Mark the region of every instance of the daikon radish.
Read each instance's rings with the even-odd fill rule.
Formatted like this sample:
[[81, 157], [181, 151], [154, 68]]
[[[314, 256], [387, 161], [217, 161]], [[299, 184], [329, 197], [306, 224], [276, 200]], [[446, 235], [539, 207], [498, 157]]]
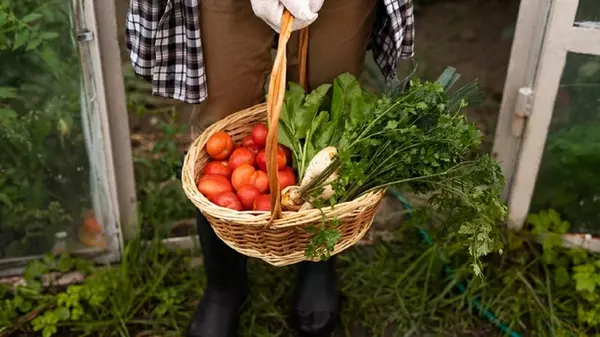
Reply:
[[[290, 210], [294, 211], [312, 209], [313, 205], [309, 202], [305, 202], [301, 197], [299, 190], [321, 175], [326, 168], [330, 165], [337, 154], [337, 149], [334, 147], [327, 147], [316, 154], [307, 167], [304, 177], [302, 179], [300, 186], [289, 186], [282, 191], [282, 207], [286, 210]], [[328, 177], [322, 185], [323, 187], [323, 191], [319, 197], [325, 200], [330, 198], [334, 193], [331, 183], [338, 177], [337, 170]]]

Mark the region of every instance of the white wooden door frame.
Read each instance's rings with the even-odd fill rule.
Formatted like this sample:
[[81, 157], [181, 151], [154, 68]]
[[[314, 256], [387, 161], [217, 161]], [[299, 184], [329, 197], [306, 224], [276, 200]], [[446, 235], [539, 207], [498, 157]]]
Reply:
[[525, 122], [525, 112], [527, 97], [534, 82], [546, 25], [552, 0], [523, 0], [520, 5], [503, 93], [503, 97], [498, 117], [492, 155], [499, 163], [505, 178], [506, 184], [502, 195], [503, 199], [507, 199], [511, 188], [511, 184], [521, 142], [521, 137]]
[[96, 258], [109, 262], [113, 262], [119, 260], [123, 245], [119, 222], [119, 210], [116, 178], [110, 132], [111, 127], [108, 116], [108, 103], [104, 75], [102, 68], [101, 49], [94, 5], [92, 0], [73, 0], [75, 26], [82, 71], [82, 81], [85, 88], [82, 93], [82, 108], [83, 120], [88, 122], [84, 126], [88, 135], [86, 140], [92, 175], [93, 185], [97, 184], [97, 189], [91, 191], [93, 203], [96, 216], [103, 227], [108, 243], [106, 251]]
[[107, 198], [103, 211], [107, 217], [106, 233], [109, 238], [109, 250], [99, 261], [110, 262], [118, 261], [121, 255], [124, 239], [134, 238], [137, 234], [137, 203], [128, 117], [118, 38], [115, 5], [113, 1], [73, 0], [74, 5], [82, 9], [84, 27], [77, 27], [81, 31], [91, 35], [89, 40], [79, 43], [84, 72], [88, 71], [87, 92], [92, 94], [93, 103], [96, 104], [94, 113], [98, 113], [101, 129], [99, 133], [103, 144], [99, 150], [104, 152], [104, 163], [98, 163], [106, 182]]
[[556, 98], [568, 52], [600, 55], [600, 29], [575, 27], [575, 18], [579, 2], [578, 0], [555, 0], [552, 5], [537, 69], [531, 98], [531, 104], [525, 107], [527, 121], [522, 138], [520, 150], [513, 177], [510, 183], [510, 189], [508, 198], [509, 214], [509, 227], [519, 230], [524, 225], [529, 209], [535, 186], [537, 176], [544, 150], [549, 127], [552, 117]]

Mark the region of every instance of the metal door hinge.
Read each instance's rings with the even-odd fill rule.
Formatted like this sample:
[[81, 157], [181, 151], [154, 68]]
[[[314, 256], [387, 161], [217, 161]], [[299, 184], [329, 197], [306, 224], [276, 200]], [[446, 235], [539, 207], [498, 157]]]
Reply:
[[76, 33], [77, 41], [81, 43], [90, 41], [94, 39], [94, 36], [92, 32], [86, 29], [82, 30], [81, 30]]
[[521, 87], [518, 91], [512, 123], [512, 132], [513, 136], [517, 137], [521, 137], [523, 133], [525, 127], [526, 121], [529, 116], [531, 112], [531, 102], [533, 95], [533, 90], [529, 87]]

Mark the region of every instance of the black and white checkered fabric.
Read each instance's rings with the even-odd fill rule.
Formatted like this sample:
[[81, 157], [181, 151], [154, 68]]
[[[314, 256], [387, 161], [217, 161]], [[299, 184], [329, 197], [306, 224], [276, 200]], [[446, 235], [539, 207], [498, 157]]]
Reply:
[[[194, 104], [200, 103], [207, 98], [208, 92], [203, 58], [199, 17], [199, 0], [131, 0], [126, 22], [126, 41], [135, 74], [152, 82], [153, 94]], [[394, 78], [397, 60], [413, 57], [414, 52], [414, 21], [412, 0], [378, 0], [384, 2], [385, 14], [377, 23], [372, 44], [375, 59], [387, 80]]]
[[396, 67], [398, 60], [410, 58], [414, 56], [414, 43], [415, 35], [413, 5], [412, 0], [383, 0], [386, 17], [382, 20], [378, 20], [373, 41], [373, 52], [375, 60], [387, 80], [390, 81], [396, 75]]

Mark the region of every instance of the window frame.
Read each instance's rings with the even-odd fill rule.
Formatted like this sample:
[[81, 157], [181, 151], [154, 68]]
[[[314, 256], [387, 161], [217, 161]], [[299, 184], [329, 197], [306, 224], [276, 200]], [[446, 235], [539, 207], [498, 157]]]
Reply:
[[531, 100], [525, 106], [526, 124], [523, 133], [508, 196], [509, 218], [509, 227], [516, 229], [521, 229], [526, 221], [538, 174], [560, 84], [568, 53], [576, 53], [594, 55], [600, 55], [600, 29], [580, 27], [576, 25], [575, 19], [579, 3], [579, 0], [554, 0], [551, 6], [542, 47], [535, 73], [535, 79], [531, 93]]

